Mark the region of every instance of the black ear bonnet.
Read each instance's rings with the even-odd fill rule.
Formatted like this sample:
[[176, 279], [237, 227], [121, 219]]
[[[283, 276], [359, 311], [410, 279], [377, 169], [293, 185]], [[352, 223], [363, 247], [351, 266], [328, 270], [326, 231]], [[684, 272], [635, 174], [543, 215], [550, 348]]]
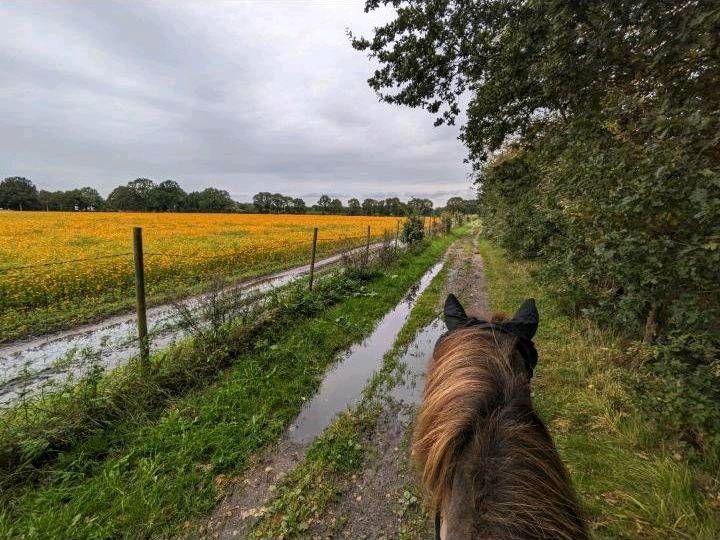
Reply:
[[539, 316], [534, 299], [526, 299], [511, 319], [506, 321], [495, 323], [472, 317], [468, 317], [459, 301], [453, 294], [449, 294], [445, 302], [443, 315], [448, 331], [439, 338], [438, 343], [458, 328], [477, 327], [493, 330], [509, 334], [517, 338], [516, 346], [525, 362], [526, 367], [531, 378], [538, 359], [538, 354], [532, 339], [536, 332], [539, 321]]

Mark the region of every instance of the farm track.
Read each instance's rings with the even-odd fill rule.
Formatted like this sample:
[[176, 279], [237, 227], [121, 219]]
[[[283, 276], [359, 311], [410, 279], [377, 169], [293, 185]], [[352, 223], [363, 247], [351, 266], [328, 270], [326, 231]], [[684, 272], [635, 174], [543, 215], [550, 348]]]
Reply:
[[[33, 395], [49, 385], [61, 383], [71, 377], [81, 376], [88, 368], [86, 357], [90, 354], [99, 355], [101, 366], [105, 369], [112, 369], [126, 363], [139, 353], [136, 331], [136, 317], [134, 313], [125, 313], [103, 319], [95, 323], [78, 326], [70, 329], [7, 343], [0, 346], [0, 364], [3, 374], [0, 384], [0, 407], [11, 405], [22, 395]], [[162, 349], [186, 334], [177, 326], [177, 307], [177, 302], [158, 305], [148, 309], [147, 314], [151, 349]], [[258, 299], [308, 274], [311, 266], [307, 264], [271, 274], [246, 280], [227, 288], [222, 292], [241, 292], [245, 297]], [[315, 270], [327, 269], [339, 263], [344, 254], [356, 254], [367, 248], [363, 246], [344, 253], [336, 254], [315, 262]], [[203, 294], [178, 300], [192, 311], [197, 311], [209, 295]], [[80, 359], [59, 367], [58, 361], [80, 353]], [[372, 250], [379, 249], [381, 243], [371, 245]]]
[[[307, 533], [310, 538], [397, 538], [404, 527], [403, 494], [407, 486], [413, 483], [413, 474], [408, 462], [407, 442], [415, 409], [419, 401], [426, 366], [436, 339], [445, 330], [440, 321], [435, 320], [420, 331], [400, 359], [407, 371], [395, 387], [390, 389], [382, 396], [383, 408], [374, 427], [363, 442], [372, 450], [367, 453], [361, 471], [350, 479], [338, 479], [343, 490], [336, 502], [321, 516], [317, 516]], [[205, 538], [241, 538], [246, 537], [273, 497], [278, 486], [287, 475], [303, 461], [305, 452], [314, 439], [298, 441], [290, 430], [276, 447], [256, 457], [254, 465], [230, 487], [228, 497], [219, 505], [210, 521], [199, 531]], [[482, 313], [488, 308], [482, 262], [472, 237], [467, 237], [452, 244], [443, 259], [450, 266], [444, 292], [456, 292], [471, 312]], [[433, 538], [430, 521], [413, 529], [419, 538]], [[374, 351], [374, 356], [363, 360], [381, 363], [384, 353], [393, 346], [393, 336], [382, 351]], [[312, 402], [328, 401], [322, 396], [325, 383]], [[344, 391], [336, 385], [331, 389], [336, 393]], [[355, 378], [348, 378], [346, 385], [356, 383]], [[326, 377], [326, 382], [332, 378], [333, 370]], [[296, 429], [297, 421], [291, 425], [291, 430]], [[312, 403], [304, 411], [312, 409]]]
[[[360, 471], [352, 477], [343, 495], [318, 519], [310, 534], [317, 538], [350, 538], [384, 539], [408, 537], [434, 539], [434, 527], [431, 519], [426, 519], [416, 502], [410, 508], [405, 493], [417, 492], [414, 472], [409, 461], [409, 446], [413, 419], [421, 398], [426, 369], [436, 341], [445, 330], [444, 324], [437, 319], [419, 331], [398, 362], [398, 368], [405, 371], [395, 387], [387, 389], [380, 397], [384, 407], [373, 429], [366, 435], [365, 446], [369, 448]], [[438, 313], [447, 293], [455, 293], [471, 314], [485, 313], [489, 307], [482, 260], [477, 251], [475, 240], [470, 236], [456, 242], [447, 253], [449, 269], [444, 291], [437, 306]]]

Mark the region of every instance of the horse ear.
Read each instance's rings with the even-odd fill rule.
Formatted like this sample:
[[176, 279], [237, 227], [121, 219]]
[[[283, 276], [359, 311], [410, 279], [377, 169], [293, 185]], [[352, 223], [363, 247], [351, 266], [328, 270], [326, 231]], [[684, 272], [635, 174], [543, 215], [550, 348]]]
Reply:
[[462, 306], [458, 300], [453, 294], [449, 294], [445, 301], [443, 315], [448, 330], [453, 330], [466, 322], [468, 318]]
[[525, 300], [509, 322], [514, 328], [518, 334], [527, 339], [531, 340], [534, 336], [537, 330], [539, 322], [539, 314], [534, 299], [530, 298]]

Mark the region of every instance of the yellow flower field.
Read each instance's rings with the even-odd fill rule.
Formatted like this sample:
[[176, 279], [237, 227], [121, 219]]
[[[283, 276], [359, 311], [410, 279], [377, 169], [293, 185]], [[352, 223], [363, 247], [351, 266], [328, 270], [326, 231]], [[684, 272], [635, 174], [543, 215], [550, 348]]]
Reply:
[[261, 275], [308, 261], [313, 227], [319, 227], [318, 257], [364, 242], [368, 224], [375, 239], [386, 232], [394, 236], [399, 219], [395, 217], [243, 214], [98, 213], [50, 212], [0, 212], [0, 341], [32, 332], [37, 333], [70, 324], [79, 323], [132, 306], [133, 293], [132, 227], [143, 227], [147, 291], [152, 301], [193, 291], [216, 278], [235, 279]]

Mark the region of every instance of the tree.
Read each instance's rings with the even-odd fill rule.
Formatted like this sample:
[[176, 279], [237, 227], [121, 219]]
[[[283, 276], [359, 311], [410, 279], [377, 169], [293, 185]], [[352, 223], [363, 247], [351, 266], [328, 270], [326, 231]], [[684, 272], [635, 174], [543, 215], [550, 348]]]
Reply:
[[349, 215], [360, 215], [362, 212], [362, 208], [360, 203], [357, 198], [352, 198], [348, 200], [348, 211]]
[[271, 209], [271, 204], [272, 194], [268, 192], [260, 192], [253, 196], [253, 203], [258, 213], [269, 213]]
[[199, 191], [194, 191], [187, 194], [185, 201], [184, 210], [192, 212], [200, 212], [200, 207], [201, 195]]
[[607, 2], [388, 0], [368, 0], [367, 10], [391, 5], [397, 9], [394, 19], [374, 30], [370, 39], [352, 38], [354, 48], [367, 51], [379, 63], [368, 83], [386, 102], [427, 109], [440, 125], [462, 119], [461, 134], [476, 174], [484, 232], [516, 257], [542, 258], [538, 276], [569, 311], [582, 311], [653, 344], [659, 364], [653, 372], [673, 374], [672, 394], [702, 396], [702, 400], [685, 399], [682, 406], [669, 399], [653, 400], [660, 424], [677, 418], [677, 410], [697, 424], [685, 430], [683, 440], [700, 441], [720, 428], [720, 409], [710, 415], [705, 404], [689, 410], [693, 401], [718, 403], [720, 378], [711, 366], [718, 356], [717, 323], [720, 318], [720, 300], [716, 293], [720, 251], [717, 240], [720, 220], [720, 114], [717, 1], [620, 0]]
[[363, 214], [368, 216], [376, 214], [378, 203], [375, 199], [367, 198], [363, 201], [362, 206]]
[[317, 206], [321, 213], [324, 214], [328, 213], [330, 211], [332, 199], [329, 196], [324, 194], [318, 199]]
[[145, 209], [144, 205], [145, 201], [138, 195], [137, 191], [127, 186], [117, 186], [108, 196], [106, 204], [109, 209], [121, 211], [140, 211]]
[[428, 216], [432, 215], [433, 205], [432, 201], [428, 199], [418, 198], [413, 197], [409, 200], [407, 204], [408, 210], [412, 213], [416, 215], [423, 216]]
[[406, 210], [406, 206], [396, 197], [395, 197], [385, 199], [384, 204], [384, 215], [396, 216], [400, 216], [405, 214]]
[[57, 211], [66, 209], [64, 198], [65, 192], [59, 191], [52, 192], [44, 190], [40, 190], [38, 193], [38, 197], [40, 209], [43, 209]]
[[463, 213], [465, 210], [465, 200], [461, 197], [452, 197], [447, 201], [446, 206], [446, 210], [454, 212]]
[[120, 186], [112, 191], [108, 197], [107, 203], [109, 208], [116, 210], [143, 211], [150, 209], [152, 196], [156, 188], [155, 184], [152, 180], [145, 178], [138, 178], [130, 182], [125, 186]]
[[78, 205], [80, 210], [99, 210], [103, 208], [105, 201], [96, 189], [87, 186], [79, 189], [79, 203]]
[[177, 211], [183, 209], [187, 195], [177, 182], [170, 180], [165, 180], [150, 190], [147, 197], [148, 209], [158, 211]]
[[340, 199], [336, 198], [330, 202], [329, 209], [330, 213], [335, 214], [342, 214], [343, 212], [343, 207], [342, 202]]
[[143, 178], [138, 178], [126, 184], [128, 188], [134, 191], [137, 196], [142, 202], [142, 209], [146, 210], [150, 208], [150, 196], [156, 187], [155, 183], [151, 179]]
[[40, 208], [40, 203], [37, 190], [33, 183], [25, 177], [7, 177], [0, 184], [0, 208], [4, 208], [22, 210], [32, 210]]
[[292, 200], [288, 197], [286, 197], [279, 193], [275, 193], [270, 196], [270, 210], [275, 214], [282, 213], [287, 211], [289, 207], [289, 202]]
[[301, 198], [293, 198], [291, 204], [291, 212], [297, 214], [305, 214], [307, 211], [306, 202]]
[[227, 191], [214, 188], [207, 188], [198, 193], [197, 202], [198, 210], [202, 212], [232, 212], [235, 208], [235, 203]]

